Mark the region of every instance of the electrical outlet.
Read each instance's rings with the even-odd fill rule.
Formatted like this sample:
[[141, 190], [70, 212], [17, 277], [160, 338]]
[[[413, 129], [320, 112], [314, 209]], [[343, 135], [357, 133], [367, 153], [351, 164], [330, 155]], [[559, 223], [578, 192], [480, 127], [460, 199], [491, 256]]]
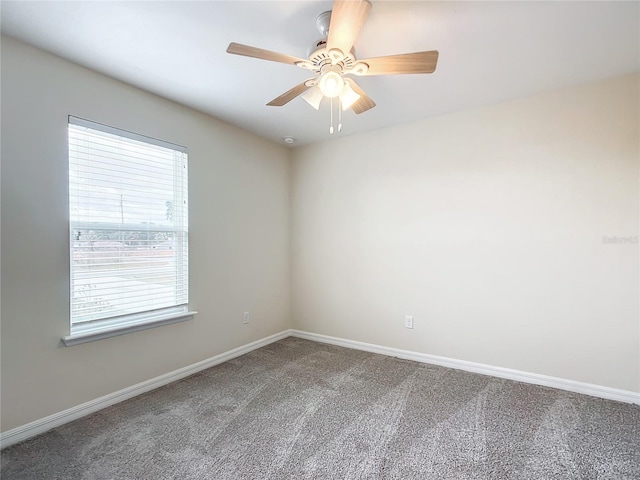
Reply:
[[413, 329], [413, 316], [405, 316], [405, 328], [409, 329]]
[[244, 312], [243, 318], [243, 322], [244, 324], [248, 324], [250, 320], [249, 317], [249, 312]]

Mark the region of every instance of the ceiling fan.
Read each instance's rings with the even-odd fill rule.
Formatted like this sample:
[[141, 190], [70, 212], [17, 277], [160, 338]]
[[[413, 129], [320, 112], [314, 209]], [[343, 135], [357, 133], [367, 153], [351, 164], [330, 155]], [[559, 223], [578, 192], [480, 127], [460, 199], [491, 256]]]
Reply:
[[[356, 114], [360, 114], [374, 107], [375, 103], [358, 85], [349, 75], [363, 76], [382, 75], [431, 73], [435, 71], [439, 51], [427, 51], [394, 55], [357, 60], [353, 45], [371, 9], [371, 3], [366, 0], [334, 0], [332, 10], [319, 15], [316, 24], [323, 38], [312, 46], [307, 59], [288, 55], [232, 42], [227, 49], [227, 53], [294, 65], [311, 71], [317, 75], [291, 89], [268, 103], [269, 106], [283, 106], [300, 95], [314, 108], [318, 109], [323, 98], [337, 99], [342, 110], [352, 109]], [[333, 121], [329, 132], [333, 134]]]

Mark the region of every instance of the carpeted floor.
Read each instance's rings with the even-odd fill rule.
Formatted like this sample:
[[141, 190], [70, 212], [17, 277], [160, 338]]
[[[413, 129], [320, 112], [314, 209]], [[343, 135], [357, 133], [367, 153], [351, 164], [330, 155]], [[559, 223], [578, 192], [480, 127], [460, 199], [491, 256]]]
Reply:
[[1, 479], [5, 480], [208, 479], [492, 479], [544, 480], [557, 479], [640, 479], [640, 407], [576, 394], [292, 338], [288, 338], [178, 382], [114, 406], [2, 451]]

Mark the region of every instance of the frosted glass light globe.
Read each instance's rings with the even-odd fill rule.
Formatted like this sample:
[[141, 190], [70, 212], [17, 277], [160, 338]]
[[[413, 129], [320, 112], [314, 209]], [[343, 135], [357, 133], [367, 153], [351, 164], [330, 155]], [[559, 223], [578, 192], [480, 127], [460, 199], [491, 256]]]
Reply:
[[345, 84], [344, 80], [340, 74], [334, 71], [330, 71], [323, 74], [320, 80], [319, 85], [320, 89], [325, 96], [329, 98], [334, 98], [341, 94], [343, 90]]

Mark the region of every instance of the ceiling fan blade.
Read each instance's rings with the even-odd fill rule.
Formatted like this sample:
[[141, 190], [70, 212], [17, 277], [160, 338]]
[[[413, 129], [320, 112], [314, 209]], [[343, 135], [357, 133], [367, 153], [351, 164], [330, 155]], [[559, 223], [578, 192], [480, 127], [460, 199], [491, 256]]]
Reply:
[[328, 35], [327, 44], [327, 49], [340, 49], [344, 55], [349, 53], [368, 15], [371, 8], [371, 3], [366, 0], [335, 0], [333, 4]]
[[351, 107], [356, 114], [360, 114], [376, 106], [375, 102], [368, 96], [356, 82], [351, 79], [347, 79], [352, 89], [361, 97]]
[[267, 50], [240, 44], [232, 42], [227, 49], [227, 53], [261, 59], [276, 62], [295, 65], [299, 64], [301, 62], [307, 62], [307, 60], [300, 58]]
[[295, 98], [300, 95], [313, 86], [313, 84], [308, 84], [310, 80], [308, 80], [294, 87], [288, 91], [266, 104], [269, 106], [282, 106], [286, 104]]
[[425, 51], [412, 53], [394, 55], [360, 60], [359, 63], [366, 63], [369, 67], [367, 71], [363, 73], [353, 72], [357, 75], [380, 75], [403, 74], [413, 74], [432, 73], [435, 71], [438, 58], [438, 51]]

